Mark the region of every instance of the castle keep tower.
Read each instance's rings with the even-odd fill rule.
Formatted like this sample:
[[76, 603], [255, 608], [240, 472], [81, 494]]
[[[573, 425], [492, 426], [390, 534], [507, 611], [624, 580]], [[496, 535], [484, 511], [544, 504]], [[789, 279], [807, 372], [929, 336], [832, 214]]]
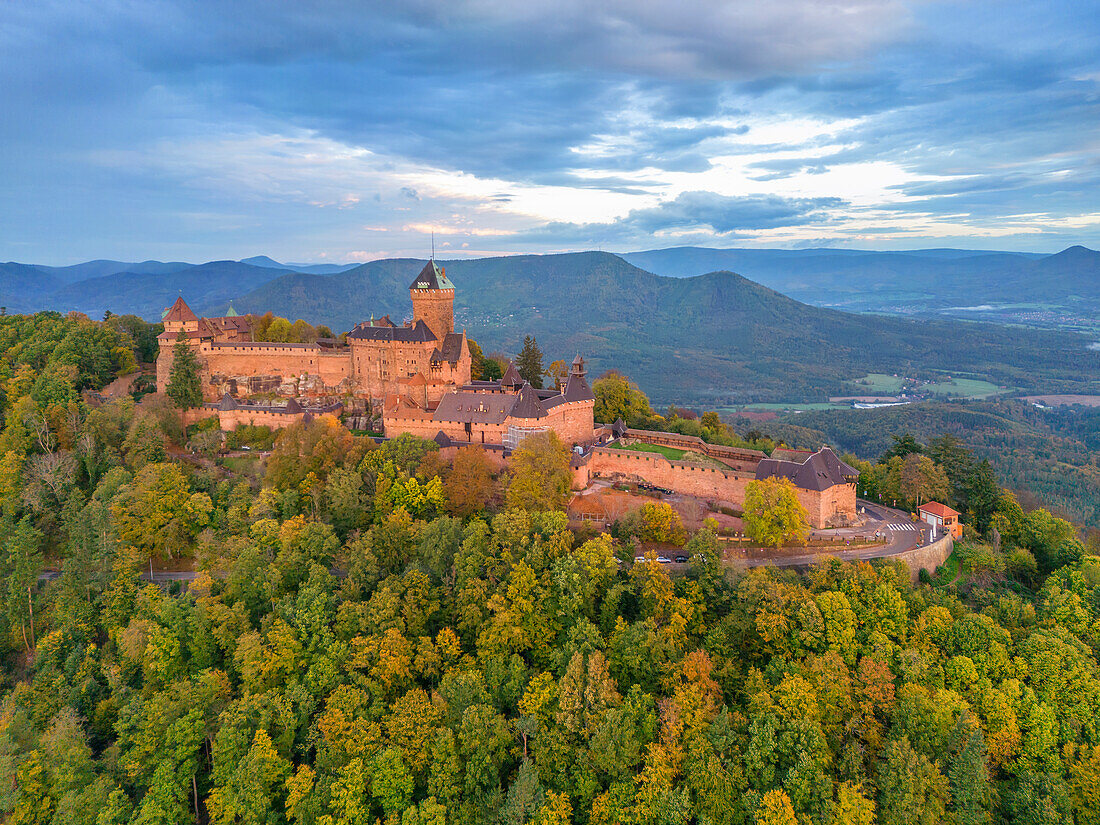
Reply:
[[454, 286], [445, 276], [445, 270], [438, 267], [434, 260], [429, 261], [410, 286], [410, 295], [414, 310], [413, 324], [422, 319], [439, 341], [443, 341], [446, 335], [454, 332], [453, 304], [455, 291]]

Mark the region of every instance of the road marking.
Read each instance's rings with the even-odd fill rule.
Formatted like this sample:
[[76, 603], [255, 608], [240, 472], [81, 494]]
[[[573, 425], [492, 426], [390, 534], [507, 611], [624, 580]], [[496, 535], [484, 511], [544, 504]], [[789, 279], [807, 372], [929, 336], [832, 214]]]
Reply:
[[890, 530], [897, 531], [917, 532], [917, 529], [915, 525], [911, 523], [894, 523], [892, 522], [887, 525]]

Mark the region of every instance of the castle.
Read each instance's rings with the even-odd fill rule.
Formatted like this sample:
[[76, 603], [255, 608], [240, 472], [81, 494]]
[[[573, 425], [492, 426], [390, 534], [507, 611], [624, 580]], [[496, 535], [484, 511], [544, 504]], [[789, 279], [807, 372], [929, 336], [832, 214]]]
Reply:
[[379, 400], [391, 395], [406, 396], [425, 407], [434, 407], [449, 390], [470, 382], [472, 361], [465, 332], [455, 333], [453, 315], [454, 287], [434, 261], [430, 261], [410, 286], [414, 320], [399, 327], [387, 317], [360, 323], [345, 336], [346, 340], [321, 338], [312, 343], [274, 343], [253, 340], [251, 319], [234, 315], [215, 318], [198, 318], [180, 296], [163, 317], [164, 331], [158, 338], [160, 350], [157, 362], [157, 387], [166, 386], [172, 363], [173, 347], [181, 333], [196, 352], [200, 365], [204, 399], [217, 402], [226, 394], [232, 396], [271, 393], [291, 397], [351, 396]]
[[[621, 421], [607, 427], [594, 422], [595, 397], [587, 379], [585, 361], [578, 355], [558, 387], [534, 389], [511, 364], [499, 381], [471, 380], [472, 359], [465, 331], [455, 333], [453, 309], [455, 287], [432, 259], [410, 284], [413, 319], [399, 327], [387, 317], [357, 324], [346, 336], [296, 344], [253, 341], [253, 320], [230, 311], [223, 317], [199, 318], [180, 297], [165, 313], [157, 365], [157, 386], [163, 390], [169, 380], [175, 343], [182, 339], [197, 353], [205, 404], [192, 418], [218, 415], [222, 430], [253, 423], [278, 428], [316, 415], [339, 414], [348, 398], [368, 399], [376, 410], [380, 406], [385, 437], [408, 433], [437, 441], [447, 453], [465, 444], [481, 445], [493, 454], [497, 463], [530, 434], [551, 431], [574, 449], [571, 464], [576, 489], [584, 489], [594, 479], [643, 484], [740, 507], [749, 481], [775, 477], [790, 478], [815, 528], [847, 524], [856, 520], [856, 470], [841, 462], [827, 447], [811, 455], [769, 458], [758, 451], [719, 446], [676, 434], [627, 429]], [[683, 459], [628, 448], [638, 442], [682, 452]], [[290, 399], [283, 404], [243, 402], [237, 398], [273, 394]]]
[[578, 356], [561, 387], [537, 390], [521, 379], [513, 365], [499, 381], [471, 381], [472, 359], [465, 331], [455, 333], [453, 307], [455, 289], [443, 270], [431, 259], [409, 286], [414, 318], [400, 327], [387, 316], [358, 324], [343, 339], [320, 339], [313, 343], [273, 343], [252, 340], [252, 320], [232, 313], [222, 317], [199, 318], [180, 297], [164, 314], [157, 368], [158, 387], [163, 389], [169, 380], [175, 343], [182, 337], [197, 353], [204, 399], [235, 419], [263, 414], [266, 422], [289, 423], [295, 418], [278, 412], [282, 407], [237, 404], [235, 397], [271, 393], [295, 399], [327, 399], [351, 396], [366, 399], [381, 407], [386, 437], [408, 432], [432, 439], [441, 434], [453, 441], [513, 447], [526, 435], [553, 429], [568, 444], [586, 444], [595, 441], [594, 396], [588, 384], [583, 360]]

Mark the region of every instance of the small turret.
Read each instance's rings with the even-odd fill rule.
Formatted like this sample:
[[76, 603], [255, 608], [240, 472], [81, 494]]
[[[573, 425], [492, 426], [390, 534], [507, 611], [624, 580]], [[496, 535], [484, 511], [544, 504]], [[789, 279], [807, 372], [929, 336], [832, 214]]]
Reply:
[[569, 376], [566, 380], [562, 394], [566, 400], [570, 402], [594, 400], [595, 397], [587, 381], [585, 363], [582, 357], [578, 354], [572, 364]]

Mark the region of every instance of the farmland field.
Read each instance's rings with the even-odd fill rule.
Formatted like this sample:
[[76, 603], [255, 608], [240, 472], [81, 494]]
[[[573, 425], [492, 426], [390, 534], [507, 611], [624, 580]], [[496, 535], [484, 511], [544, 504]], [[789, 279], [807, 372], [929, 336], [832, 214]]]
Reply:
[[946, 396], [954, 398], [984, 399], [1007, 391], [987, 381], [975, 379], [953, 377], [940, 382], [925, 385], [922, 389], [926, 392], [939, 396]]
[[901, 390], [906, 380], [904, 377], [878, 373], [871, 373], [860, 379], [855, 379], [849, 382], [871, 394], [893, 395]]

